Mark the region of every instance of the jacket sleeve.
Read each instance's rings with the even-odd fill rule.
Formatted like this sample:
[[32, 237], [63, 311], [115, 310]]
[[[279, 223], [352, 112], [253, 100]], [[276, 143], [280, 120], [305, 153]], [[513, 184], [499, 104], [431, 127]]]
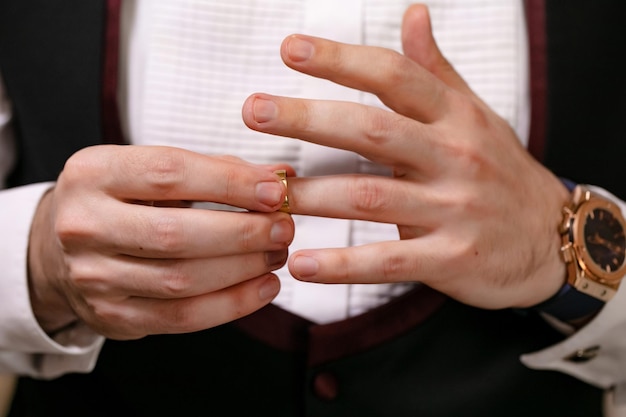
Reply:
[[[92, 370], [104, 339], [81, 324], [56, 334], [53, 340], [42, 330], [34, 316], [30, 304], [27, 274], [27, 256], [30, 227], [34, 213], [41, 197], [53, 184], [49, 182], [0, 191], [0, 374], [10, 374], [27, 375], [44, 378], [54, 377], [67, 372], [86, 372]], [[14, 141], [11, 129], [11, 107], [0, 79], [0, 189], [4, 186], [6, 176], [13, 164], [15, 154]]]

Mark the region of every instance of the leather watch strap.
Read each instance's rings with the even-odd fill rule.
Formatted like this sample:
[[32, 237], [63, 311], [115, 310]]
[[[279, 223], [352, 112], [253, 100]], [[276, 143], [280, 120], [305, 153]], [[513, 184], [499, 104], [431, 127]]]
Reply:
[[597, 312], [606, 304], [601, 300], [595, 298], [584, 293], [580, 292], [567, 282], [559, 291], [559, 292], [549, 299], [533, 307], [536, 310], [547, 314], [561, 321], [569, 322], [588, 317]]

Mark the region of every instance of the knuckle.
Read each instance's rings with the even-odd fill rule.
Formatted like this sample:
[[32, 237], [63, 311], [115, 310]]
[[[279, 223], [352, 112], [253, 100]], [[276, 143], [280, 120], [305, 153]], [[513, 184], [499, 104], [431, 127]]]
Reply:
[[449, 277], [458, 276], [462, 274], [467, 274], [467, 271], [472, 271], [478, 268], [477, 262], [484, 260], [479, 257], [480, 253], [480, 242], [473, 237], [466, 234], [462, 236], [449, 237], [446, 246], [446, 253], [441, 257], [447, 266], [445, 275]]
[[99, 273], [100, 269], [94, 266], [93, 262], [76, 260], [72, 259], [67, 264], [67, 276], [72, 285], [83, 292], [92, 292], [96, 290], [100, 293], [106, 293], [109, 288], [109, 286]]
[[146, 155], [147, 159], [141, 159], [135, 162], [138, 166], [136, 168], [138, 173], [140, 172], [145, 173], [147, 182], [150, 187], [161, 194], [166, 197], [169, 193], [183, 183], [185, 178], [185, 158], [183, 152], [176, 152], [169, 149], [158, 150], [153, 153]]
[[88, 306], [90, 310], [92, 319], [100, 327], [110, 328], [111, 327], [119, 327], [121, 323], [126, 323], [128, 324], [132, 322], [132, 318], [126, 316], [124, 309], [117, 305], [113, 305], [112, 303], [103, 301], [102, 299], [88, 301]]
[[343, 74], [346, 69], [346, 65], [349, 60], [347, 60], [344, 52], [344, 48], [340, 46], [333, 44], [327, 44], [324, 49], [325, 51], [325, 63], [329, 71], [336, 74]]
[[253, 250], [256, 244], [259, 229], [256, 224], [250, 221], [243, 221], [239, 223], [237, 235], [240, 248], [245, 252]]
[[60, 216], [55, 219], [54, 228], [54, 232], [56, 236], [60, 242], [62, 246], [65, 246], [76, 238], [81, 235], [80, 230], [77, 226], [75, 222], [73, 222], [71, 216]]
[[223, 190], [224, 202], [230, 202], [235, 200], [235, 198], [241, 194], [239, 173], [238, 169], [232, 168], [234, 169], [226, 169], [222, 171]]
[[390, 141], [390, 133], [397, 125], [398, 120], [393, 117], [393, 113], [378, 109], [370, 108], [367, 113], [367, 129], [365, 132], [365, 139], [375, 145], [382, 146]]
[[460, 96], [460, 98], [465, 104], [464, 108], [466, 109], [466, 116], [471, 124], [471, 125], [476, 127], [480, 129], [489, 129], [491, 119], [485, 108], [478, 103], [470, 97]]
[[485, 200], [483, 194], [470, 185], [463, 187], [456, 187], [448, 193], [440, 193], [436, 198], [439, 216], [438, 226], [443, 226], [445, 222], [451, 219], [464, 219], [468, 224], [477, 219], [485, 219], [489, 217], [494, 208], [490, 208], [490, 204]]
[[180, 298], [189, 295], [192, 284], [191, 276], [187, 273], [179, 262], [176, 262], [168, 268], [163, 279], [163, 289], [166, 296], [173, 298]]
[[441, 144], [441, 149], [448, 161], [447, 167], [460, 173], [466, 178], [481, 179], [479, 178], [484, 177], [489, 165], [489, 162], [482, 147], [481, 139], [471, 140], [472, 138], [451, 137], [449, 140]]
[[292, 123], [295, 130], [303, 133], [304, 134], [313, 132], [315, 128], [312, 128], [310, 109], [308, 105], [303, 101], [294, 101], [292, 104], [296, 111], [291, 112], [293, 118]]
[[108, 338], [119, 340], [128, 340], [137, 339], [149, 334], [144, 325], [140, 320], [141, 314], [134, 311], [122, 302], [113, 302], [112, 300], [99, 297], [84, 298], [79, 315], [97, 332]]
[[334, 262], [334, 266], [332, 270], [332, 280], [341, 283], [348, 283], [352, 281], [355, 276], [355, 271], [353, 271], [352, 266], [353, 265], [351, 257], [347, 251], [340, 251], [335, 254]]
[[178, 333], [183, 332], [190, 332], [196, 330], [196, 325], [194, 317], [187, 303], [182, 302], [177, 304], [170, 309], [167, 314], [160, 315], [162, 321], [159, 326], [164, 329], [165, 332], [173, 332]]
[[94, 173], [100, 172], [102, 167], [103, 162], [102, 158], [95, 157], [93, 148], [85, 148], [78, 151], [68, 158], [65, 163], [59, 179], [61, 181], [70, 183], [77, 180], [83, 180], [86, 176], [88, 177]]
[[175, 254], [184, 248], [185, 242], [185, 233], [184, 228], [180, 221], [177, 217], [169, 215], [163, 215], [156, 218], [152, 228], [152, 238], [155, 243], [156, 241], [157, 248], [166, 253], [170, 253]]
[[96, 235], [95, 228], [91, 221], [88, 220], [89, 216], [86, 216], [75, 210], [65, 210], [57, 215], [53, 223], [54, 233], [62, 247], [62, 248], [66, 249], [74, 243], [83, 241]]
[[388, 255], [383, 257], [382, 262], [381, 270], [383, 282], [395, 282], [399, 280], [405, 280], [412, 275], [412, 262], [404, 256], [398, 255]]
[[387, 210], [389, 206], [389, 200], [387, 197], [387, 193], [380, 183], [373, 178], [365, 177], [356, 177], [349, 189], [349, 200], [351, 203], [353, 208], [359, 212], [369, 213], [374, 212], [379, 212]]

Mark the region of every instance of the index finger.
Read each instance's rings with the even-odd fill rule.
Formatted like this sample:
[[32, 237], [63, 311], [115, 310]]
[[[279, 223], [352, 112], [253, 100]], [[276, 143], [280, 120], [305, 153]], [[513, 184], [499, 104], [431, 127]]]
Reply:
[[281, 56], [286, 65], [293, 69], [312, 76], [323, 78], [348, 87], [376, 94], [388, 107], [401, 114], [426, 123], [436, 121], [444, 115], [449, 106], [447, 96], [452, 90], [428, 71], [402, 54], [388, 49], [376, 47], [344, 44], [314, 37], [297, 34], [286, 38], [281, 47]]
[[119, 200], [137, 201], [135, 200], [156, 201], [185, 200], [222, 203], [257, 211], [274, 211], [280, 208], [286, 191], [279, 177], [267, 167], [256, 166], [233, 158], [208, 156], [172, 147], [134, 146], [117, 146], [112, 145], [87, 148], [74, 155], [68, 162], [64, 170], [91, 181], [106, 193]]

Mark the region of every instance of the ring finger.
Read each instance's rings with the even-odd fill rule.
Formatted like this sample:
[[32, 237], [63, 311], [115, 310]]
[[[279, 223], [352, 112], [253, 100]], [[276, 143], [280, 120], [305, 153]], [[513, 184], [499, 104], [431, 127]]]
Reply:
[[[78, 282], [86, 292], [94, 292], [112, 295], [167, 299], [191, 297], [223, 289], [262, 275], [282, 267], [287, 260], [288, 252], [287, 249], [263, 253], [255, 253], [207, 259], [152, 259], [123, 256], [111, 257], [95, 262], [89, 257], [75, 261], [72, 267], [74, 273], [82, 277]], [[101, 271], [107, 271], [105, 276]]]

